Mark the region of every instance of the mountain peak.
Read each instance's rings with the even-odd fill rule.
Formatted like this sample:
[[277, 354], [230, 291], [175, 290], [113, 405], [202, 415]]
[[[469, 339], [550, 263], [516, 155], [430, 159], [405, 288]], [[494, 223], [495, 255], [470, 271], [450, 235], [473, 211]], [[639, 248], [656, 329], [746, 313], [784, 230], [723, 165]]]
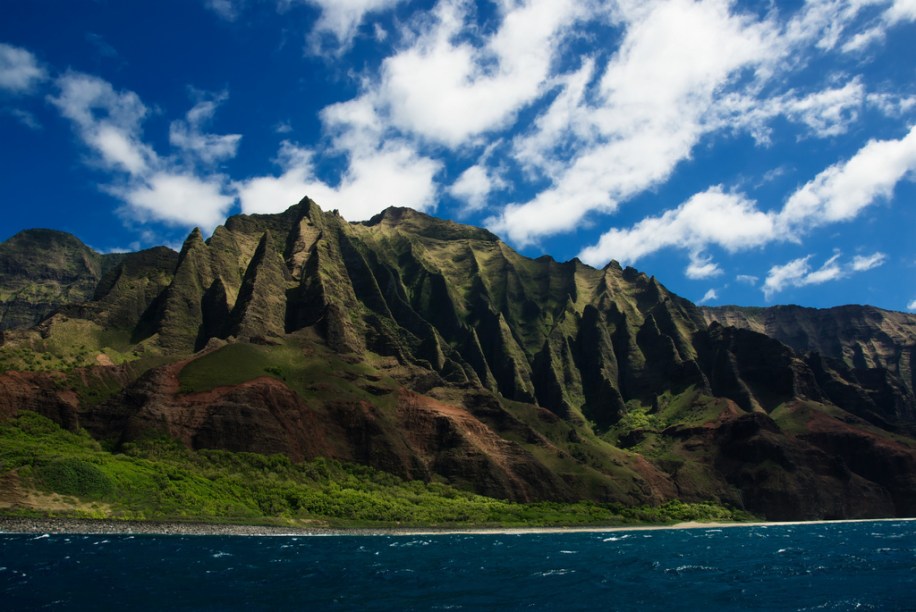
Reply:
[[490, 242], [499, 242], [499, 237], [485, 229], [435, 217], [411, 208], [391, 206], [361, 224], [368, 227], [378, 227], [384, 230], [396, 229], [429, 238], [441, 240], [457, 240], [461, 239], [480, 240]]

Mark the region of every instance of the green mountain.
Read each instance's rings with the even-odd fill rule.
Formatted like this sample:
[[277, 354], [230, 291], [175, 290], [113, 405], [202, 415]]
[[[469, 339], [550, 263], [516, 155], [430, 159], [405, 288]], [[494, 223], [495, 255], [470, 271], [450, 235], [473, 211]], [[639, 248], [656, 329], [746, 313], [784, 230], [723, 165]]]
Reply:
[[92, 298], [102, 276], [120, 260], [121, 255], [100, 255], [69, 234], [54, 230], [37, 229], [21, 232], [0, 245], [0, 330], [30, 327], [59, 306], [73, 302], [82, 302]]
[[[320, 457], [365, 465], [407, 479], [441, 483], [514, 502], [591, 500], [634, 506], [675, 501], [720, 503], [775, 520], [916, 515], [916, 402], [910, 365], [916, 342], [916, 317], [860, 307], [797, 314], [792, 323], [767, 328], [768, 311], [739, 314], [700, 309], [644, 274], [612, 263], [600, 270], [572, 261], [524, 258], [485, 230], [441, 220], [408, 209], [390, 208], [367, 222], [353, 224], [305, 199], [280, 215], [234, 215], [207, 240], [195, 229], [178, 253], [162, 248], [116, 256], [99, 256], [72, 237], [56, 236], [58, 255], [44, 259], [44, 293], [24, 290], [40, 278], [15, 262], [30, 260], [29, 245], [42, 233], [25, 232], [0, 246], [1, 291], [28, 305], [29, 318], [5, 317], [0, 358], [0, 419], [33, 410], [76, 432], [82, 428], [113, 451], [165, 434], [191, 449], [283, 454], [296, 462]], [[870, 319], [872, 312], [880, 312], [896, 331], [848, 322]], [[803, 329], [808, 343], [794, 342], [800, 334], [774, 330]], [[74, 263], [77, 253], [86, 260], [85, 271]], [[856, 333], [832, 332], [846, 325]]]

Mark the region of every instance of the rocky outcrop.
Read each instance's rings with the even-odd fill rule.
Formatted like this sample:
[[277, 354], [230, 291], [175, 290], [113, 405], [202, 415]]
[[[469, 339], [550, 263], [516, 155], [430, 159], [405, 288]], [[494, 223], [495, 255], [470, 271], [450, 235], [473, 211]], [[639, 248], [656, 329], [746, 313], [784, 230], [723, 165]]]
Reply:
[[731, 306], [700, 308], [707, 321], [763, 333], [778, 340], [801, 354], [812, 352], [843, 363], [850, 368], [860, 370], [882, 368], [888, 370], [902, 382], [912, 395], [916, 386], [916, 370], [912, 367], [916, 352], [916, 315], [884, 310], [870, 306], [848, 305], [825, 309], [808, 308], [796, 306], [775, 306], [767, 308], [750, 308]]
[[101, 277], [121, 259], [122, 255], [99, 255], [71, 234], [49, 229], [24, 230], [0, 244], [0, 330], [28, 328], [36, 324], [61, 305], [82, 302], [92, 298]]

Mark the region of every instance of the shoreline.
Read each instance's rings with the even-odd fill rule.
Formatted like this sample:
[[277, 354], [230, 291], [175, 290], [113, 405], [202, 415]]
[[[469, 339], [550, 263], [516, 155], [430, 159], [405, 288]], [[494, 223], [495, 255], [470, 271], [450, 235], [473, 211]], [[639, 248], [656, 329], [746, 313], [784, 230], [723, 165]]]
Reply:
[[613, 533], [617, 532], [750, 527], [769, 527], [870, 522], [916, 521], [912, 518], [852, 519], [776, 522], [684, 522], [668, 525], [630, 525], [543, 527], [445, 527], [441, 528], [405, 527], [353, 528], [274, 526], [266, 525], [238, 525], [188, 522], [152, 521], [123, 521], [103, 519], [5, 518], [0, 516], [0, 535], [144, 535], [284, 537], [299, 536], [424, 536], [447, 535], [523, 535], [579, 533]]

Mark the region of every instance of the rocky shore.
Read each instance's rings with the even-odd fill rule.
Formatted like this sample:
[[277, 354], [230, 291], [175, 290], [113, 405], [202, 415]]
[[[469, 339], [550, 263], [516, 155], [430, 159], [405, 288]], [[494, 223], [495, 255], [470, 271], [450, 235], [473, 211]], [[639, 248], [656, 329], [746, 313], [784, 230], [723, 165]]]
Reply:
[[[78, 534], [123, 535], [147, 534], [152, 535], [227, 536], [302, 536], [335, 535], [427, 535], [461, 533], [466, 534], [512, 534], [578, 532], [603, 532], [627, 530], [665, 529], [706, 526], [707, 524], [694, 523], [675, 525], [591, 526], [561, 527], [512, 527], [454, 528], [418, 527], [341, 528], [227, 524], [198, 523], [192, 522], [125, 521], [98, 519], [10, 518], [0, 516], [0, 534]], [[718, 526], [724, 524], [708, 524]]]
[[916, 521], [916, 518], [850, 519], [831, 521], [751, 522], [734, 523], [700, 522], [688, 522], [666, 525], [633, 525], [554, 527], [480, 527], [476, 528], [418, 527], [340, 528], [198, 523], [194, 522], [123, 521], [99, 519], [60, 519], [0, 517], [0, 534], [44, 534], [153, 535], [214, 536], [324, 536], [343, 535], [356, 536], [374, 535], [393, 536], [461, 534], [517, 534], [636, 531], [681, 529], [697, 529], [762, 526], [781, 526], [822, 523], [836, 523]]
[[260, 525], [245, 525], [144, 521], [127, 521], [84, 519], [0, 518], [0, 533], [51, 534], [80, 534], [131, 535], [135, 534], [216, 536], [237, 535], [258, 536], [279, 535], [332, 535], [352, 532], [332, 529]]

